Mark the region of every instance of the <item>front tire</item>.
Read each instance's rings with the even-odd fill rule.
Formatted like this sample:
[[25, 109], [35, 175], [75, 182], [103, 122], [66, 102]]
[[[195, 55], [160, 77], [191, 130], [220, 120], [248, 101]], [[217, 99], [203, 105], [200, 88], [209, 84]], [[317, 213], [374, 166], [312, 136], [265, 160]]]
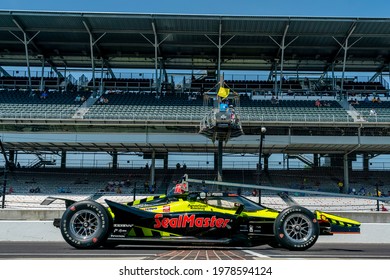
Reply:
[[312, 212], [305, 208], [300, 206], [292, 206], [282, 211], [278, 216], [275, 221], [274, 226], [274, 231], [276, 240], [281, 246], [290, 250], [299, 251], [307, 250], [314, 245], [318, 238], [319, 234], [319, 227], [318, 222]]
[[76, 248], [81, 249], [98, 248], [105, 242], [109, 234], [112, 222], [108, 212], [107, 211], [104, 206], [94, 201], [81, 201], [73, 204], [69, 207], [67, 209], [64, 213], [61, 220], [61, 232], [63, 237], [67, 243]]

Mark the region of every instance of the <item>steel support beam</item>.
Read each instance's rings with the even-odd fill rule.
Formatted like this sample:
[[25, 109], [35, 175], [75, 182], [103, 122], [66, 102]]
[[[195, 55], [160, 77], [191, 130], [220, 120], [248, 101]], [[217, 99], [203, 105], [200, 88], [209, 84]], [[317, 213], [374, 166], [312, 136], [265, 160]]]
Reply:
[[154, 186], [155, 180], [155, 162], [156, 158], [155, 151], [153, 148], [152, 153], [151, 163], [150, 172], [150, 183], [153, 187]]
[[219, 24], [218, 37], [218, 43], [217, 43], [206, 34], [204, 35], [218, 48], [217, 67], [217, 79], [215, 80], [219, 81], [221, 76], [221, 66], [222, 62], [221, 60], [222, 48], [236, 36], [237, 35], [232, 35], [226, 42], [222, 44], [222, 22], [221, 20]]
[[[347, 55], [348, 50], [359, 41], [363, 38], [361, 37], [359, 38], [351, 44], [349, 46], [349, 40], [351, 36], [355, 30], [357, 26], [357, 25], [356, 21], [352, 26], [344, 41], [344, 43], [340, 43], [334, 36], [333, 38], [340, 46], [341, 47], [340, 50], [344, 50], [343, 60], [342, 73], [341, 83], [340, 90], [340, 100], [343, 99], [348, 99], [348, 97], [347, 95], [343, 96], [344, 88], [345, 71], [346, 67]], [[338, 54], [340, 52], [339, 50]]]
[[278, 45], [281, 51], [280, 66], [280, 71], [279, 80], [280, 78], [279, 84], [279, 88], [275, 88], [275, 91], [277, 97], [282, 91], [283, 79], [284, 55], [285, 51], [285, 49], [292, 44], [295, 40], [299, 38], [299, 36], [297, 36], [293, 39], [287, 44], [286, 43], [286, 38], [289, 27], [289, 22], [285, 27], [280, 45], [272, 36], [269, 36], [270, 39], [277, 45]]
[[32, 89], [31, 74], [29, 56], [28, 49], [28, 45], [40, 32], [41, 31], [36, 32], [29, 40], [24, 29], [21, 25], [17, 20], [13, 18], [12, 20], [22, 33], [23, 35], [23, 39], [19, 38], [16, 34], [11, 31], [9, 31], [12, 35], [16, 37], [24, 46], [25, 51], [26, 63], [28, 75], [28, 89], [30, 90]]
[[[89, 35], [90, 53], [91, 60], [92, 76], [92, 81], [93, 85], [92, 85], [94, 93], [96, 91], [95, 70], [94, 51], [94, 46], [96, 45], [97, 49], [99, 47], [97, 47], [96, 43], [102, 38], [106, 35], [106, 32], [102, 34], [99, 38], [95, 40], [92, 32], [91, 29], [85, 20], [82, 21]], [[99, 49], [98, 49], [98, 53], [99, 52], [101, 56], [101, 53]]]
[[41, 57], [42, 59], [41, 76], [40, 85], [40, 91], [43, 91], [44, 89], [44, 76], [45, 60], [43, 56]]
[[218, 181], [222, 181], [223, 179], [222, 172], [223, 174], [223, 140], [219, 139], [218, 142], [218, 164], [217, 179]]
[[154, 47], [154, 60], [155, 72], [155, 76], [156, 92], [160, 92], [161, 88], [161, 77], [159, 77], [159, 72], [158, 74], [159, 66], [158, 68], [159, 58], [159, 53], [161, 54], [160, 46], [165, 40], [169, 38], [169, 33], [163, 40], [159, 42], [158, 37], [157, 29], [154, 21], [152, 21], [151, 26], [152, 24], [153, 36], [154, 37], [153, 41], [151, 40], [145, 35], [141, 33], [139, 34], [143, 37]]

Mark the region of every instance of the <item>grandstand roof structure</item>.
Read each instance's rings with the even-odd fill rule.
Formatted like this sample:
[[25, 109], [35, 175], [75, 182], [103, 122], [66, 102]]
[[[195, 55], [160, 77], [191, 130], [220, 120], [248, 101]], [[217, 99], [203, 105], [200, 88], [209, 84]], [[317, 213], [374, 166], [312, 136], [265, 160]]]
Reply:
[[70, 12], [16, 11], [1, 10], [0, 15], [0, 66], [26, 66], [26, 52], [28, 52], [30, 66], [41, 66], [43, 57], [46, 64], [54, 68], [69, 67], [91, 68], [91, 52], [97, 61], [103, 61], [106, 68], [155, 68], [158, 57], [159, 66], [168, 69], [191, 69], [216, 70], [219, 65], [222, 70], [273, 70], [280, 61], [283, 52], [284, 71], [317, 71], [322, 72], [330, 70], [342, 71], [344, 65], [347, 72], [383, 72], [389, 69], [390, 55], [390, 18], [314, 17], [257, 16], [145, 14]]
[[[25, 133], [22, 138], [18, 133], [3, 133], [2, 139], [7, 150], [28, 151], [34, 152], [39, 151], [48, 151], [52, 152], [65, 151], [104, 152], [128, 152], [149, 153], [153, 150], [157, 153], [180, 152], [186, 153], [217, 152], [218, 144], [206, 139], [203, 135], [181, 134], [173, 136], [169, 134], [123, 134], [98, 134], [94, 133], [82, 134], [66, 134], [50, 133], [38, 136], [32, 133]], [[363, 137], [354, 136], [342, 137], [336, 145], [332, 136], [314, 136], [310, 137], [300, 136], [279, 136], [271, 135], [266, 137], [264, 144], [264, 153], [323, 153], [344, 154], [353, 151], [375, 153], [389, 153], [389, 137]], [[224, 152], [241, 154], [246, 153], [257, 153], [259, 149], [259, 135], [246, 135], [231, 140], [224, 145]]]
[[[0, 73], [5, 73], [4, 66], [49, 66], [53, 69], [70, 68], [94, 69], [95, 65], [109, 69], [151, 69], [155, 68], [197, 70], [239, 70], [274, 71], [283, 65], [285, 72], [293, 73], [338, 71], [383, 73], [390, 70], [390, 18], [251, 16], [153, 14], [21, 11], [10, 11], [0, 10]], [[151, 109], [148, 103], [143, 107], [136, 102], [127, 105], [137, 105], [114, 114], [112, 108], [96, 105], [96, 117], [91, 113], [93, 104], [84, 118], [78, 118], [78, 109], [71, 108], [67, 117], [57, 115], [74, 104], [74, 99], [69, 97], [71, 104], [64, 101], [52, 107], [45, 103], [25, 100], [21, 103], [6, 98], [0, 120], [3, 129], [2, 140], [8, 150], [28, 151], [143, 152], [208, 152], [217, 150], [215, 144], [194, 133], [199, 125], [200, 119], [195, 118], [187, 111], [173, 116], [153, 113], [162, 107]], [[386, 113], [370, 118], [354, 120], [339, 104], [335, 111], [309, 112], [305, 106], [281, 106], [282, 110], [291, 108], [297, 112], [279, 111], [272, 106], [258, 100], [258, 105], [239, 108], [247, 118], [242, 120], [246, 135], [226, 144], [224, 148], [227, 153], [256, 153], [259, 149], [259, 127], [267, 126], [267, 136], [264, 145], [264, 153], [335, 153], [346, 154], [354, 152], [389, 153], [390, 115]], [[8, 95], [5, 91], [5, 97], [16, 98], [17, 94]], [[362, 108], [362, 112], [367, 115], [369, 108]], [[144, 131], [143, 127], [150, 128], [150, 134]], [[45, 116], [39, 116], [43, 106]], [[135, 133], [142, 133], [138, 140]], [[110, 97], [111, 105], [114, 98]]]

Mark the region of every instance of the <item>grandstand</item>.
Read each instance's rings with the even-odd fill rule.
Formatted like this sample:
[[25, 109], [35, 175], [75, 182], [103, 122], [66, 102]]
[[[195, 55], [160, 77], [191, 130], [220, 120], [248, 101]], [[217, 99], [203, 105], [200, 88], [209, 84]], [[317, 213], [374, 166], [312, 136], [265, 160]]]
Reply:
[[[35, 91], [31, 92], [15, 90], [0, 90], [0, 116], [3, 118], [9, 118], [13, 119], [20, 118], [45, 118], [49, 119], [56, 118], [72, 118], [82, 104], [81, 100], [76, 102], [76, 98], [79, 93], [69, 93], [65, 92], [61, 93], [57, 91], [51, 92], [45, 92]], [[90, 93], [83, 93], [86, 99], [90, 97]]]
[[[66, 173], [53, 170], [42, 170], [36, 169], [35, 171], [29, 170], [24, 170], [20, 172], [11, 173], [8, 183], [13, 189], [11, 194], [7, 195], [6, 206], [10, 209], [20, 209], [28, 207], [37, 209], [45, 207], [39, 204], [48, 196], [69, 197], [73, 199], [80, 199], [88, 197], [92, 194], [100, 194], [105, 196], [99, 200], [104, 203], [104, 199], [114, 199], [118, 201], [132, 200], [135, 195], [143, 197], [150, 195], [150, 190], [145, 190], [144, 183], [149, 177], [146, 170], [123, 170], [109, 173], [105, 170], [90, 169], [80, 170], [70, 169]], [[350, 198], [337, 198], [318, 196], [303, 196], [297, 192], [301, 190], [319, 190], [332, 193], [337, 189], [337, 176], [342, 176], [341, 172], [335, 173], [331, 170], [325, 173], [321, 171], [313, 172], [309, 170], [302, 171], [286, 170], [274, 170], [263, 176], [263, 183], [270, 186], [278, 186], [291, 188], [291, 196], [299, 203], [313, 210], [319, 207], [329, 211], [371, 211], [376, 209], [376, 201]], [[386, 172], [375, 172], [362, 176], [360, 172], [353, 172], [354, 178], [351, 182], [351, 189], [356, 189], [356, 195], [376, 195], [376, 189], [375, 185], [380, 179], [381, 183], [380, 189], [384, 193], [390, 190], [387, 186], [390, 184]], [[156, 194], [166, 194], [167, 188], [173, 187], [176, 181], [184, 171], [169, 170], [164, 172], [158, 171], [156, 175]], [[256, 179], [253, 172], [247, 171], [240, 175], [234, 174], [234, 170], [225, 170], [224, 177], [226, 181], [238, 183], [256, 184]], [[277, 209], [282, 209], [285, 204], [275, 192], [269, 191], [263, 191], [262, 203]], [[204, 180], [215, 180], [215, 175], [211, 172], [196, 170], [185, 170], [189, 177]], [[258, 202], [258, 197], [252, 195], [252, 189], [242, 189], [242, 194], [253, 200]], [[50, 209], [63, 209], [63, 203], [59, 202], [50, 206]], [[217, 186], [207, 186], [208, 191], [220, 191]], [[199, 185], [191, 185], [192, 190], [200, 190], [204, 187]], [[234, 188], [223, 188], [222, 191], [237, 192]], [[358, 193], [363, 186], [366, 194]]]
[[[223, 144], [225, 154], [258, 156], [258, 162], [238, 170], [223, 170], [224, 180], [294, 187], [300, 185], [301, 177], [312, 178], [306, 171], [316, 175], [311, 181], [321, 181], [321, 188], [334, 192], [335, 178], [344, 180], [346, 190], [364, 185], [371, 193], [376, 182], [356, 178], [378, 177], [370, 169], [370, 161], [390, 151], [390, 119], [388, 45], [390, 21], [386, 19], [206, 16], [113, 14], [0, 11], [0, 120], [2, 127], [2, 137], [7, 155], [14, 164], [21, 163], [23, 168], [17, 169], [9, 183], [22, 193], [29, 192], [31, 188], [23, 176], [40, 175], [39, 188], [43, 193], [54, 194], [63, 186], [75, 193], [91, 193], [105, 188], [105, 182], [116, 181], [112, 176], [124, 172], [139, 175], [133, 182], [140, 186], [147, 179], [166, 187], [179, 175], [175, 169], [171, 170], [173, 153], [212, 154], [211, 165], [191, 171], [197, 176], [214, 179], [219, 164], [217, 154], [221, 152], [216, 144], [198, 134], [201, 120], [217, 103], [215, 92], [222, 80], [234, 97], [230, 100], [241, 120], [244, 135]], [[73, 153], [81, 153], [80, 157], [101, 152], [107, 153], [111, 158], [108, 171], [90, 173], [81, 171], [88, 184], [72, 184], [74, 173], [68, 165], [67, 156]], [[267, 159], [275, 154], [302, 162], [304, 167], [296, 171], [281, 166], [271, 169]], [[124, 157], [138, 154], [151, 167], [146, 173], [138, 168], [129, 169], [118, 164], [118, 157]], [[23, 163], [23, 156], [41, 153], [49, 154], [59, 159], [51, 165], [41, 162], [34, 166]], [[69, 78], [70, 69], [85, 70], [79, 81]], [[127, 77], [120, 72], [129, 70], [153, 72], [150, 77], [141, 73]], [[227, 71], [257, 73], [243, 78], [238, 75], [224, 78]], [[362, 169], [358, 171], [351, 168], [357, 157], [363, 157]], [[11, 33], [25, 34], [30, 42], [23, 44]], [[387, 173], [381, 173], [378, 178], [385, 183], [383, 191], [387, 191]], [[260, 127], [266, 127], [265, 142], [260, 144]], [[356, 41], [353, 47], [346, 49], [341, 46], [348, 40]], [[37, 74], [31, 75], [30, 67], [43, 67]], [[19, 72], [8, 70], [15, 66], [24, 69], [27, 65], [28, 70]], [[156, 167], [154, 162], [163, 159], [162, 167]], [[306, 160], [304, 154], [313, 155], [313, 160]], [[274, 42], [290, 42], [283, 47]], [[374, 97], [380, 97], [381, 102], [371, 102]], [[376, 115], [370, 115], [370, 109], [376, 109]], [[357, 103], [348, 102], [349, 98], [357, 99]], [[52, 176], [45, 179], [45, 171]], [[133, 188], [125, 188], [129, 194]], [[320, 187], [314, 183], [310, 188]], [[26, 58], [25, 47], [29, 50]]]

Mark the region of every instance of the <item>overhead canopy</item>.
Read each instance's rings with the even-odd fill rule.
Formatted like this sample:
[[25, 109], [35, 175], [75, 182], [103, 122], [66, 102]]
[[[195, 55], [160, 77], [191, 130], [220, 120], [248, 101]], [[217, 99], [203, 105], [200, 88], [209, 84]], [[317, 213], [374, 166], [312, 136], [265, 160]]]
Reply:
[[[218, 144], [214, 143], [205, 137], [198, 134], [133, 134], [108, 134], [85, 133], [73, 134], [66, 134], [50, 133], [39, 135], [32, 133], [25, 133], [22, 138], [19, 133], [4, 133], [2, 139], [6, 150], [27, 151], [33, 152], [42, 151], [49, 151], [53, 152], [64, 151], [103, 152], [134, 152], [147, 153], [153, 151], [157, 153], [179, 152], [196, 153], [211, 153], [216, 152], [218, 148]], [[352, 152], [383, 153], [389, 153], [389, 137], [345, 136], [336, 138], [332, 136], [282, 136], [266, 135], [264, 143], [264, 152], [269, 154], [278, 153], [292, 154], [301, 153], [326, 153], [343, 154]], [[234, 139], [224, 144], [224, 153], [231, 153], [240, 154], [251, 153], [256, 154], [259, 150], [259, 135], [245, 135]]]
[[322, 71], [330, 70], [334, 62], [336, 71], [341, 71], [343, 65], [344, 47], [349, 47], [346, 62], [346, 71], [354, 71], [375, 72], [388, 71], [390, 52], [390, 18], [352, 18], [306, 17], [236, 16], [201, 15], [149, 14], [62, 12], [15, 11], [0, 11], [0, 66], [26, 66], [25, 47], [22, 41], [25, 32], [28, 44], [29, 60], [30, 66], [42, 66], [42, 55], [47, 64], [53, 67], [80, 67], [91, 68], [90, 33], [93, 40], [93, 52], [96, 59], [103, 58], [105, 67], [114, 68], [155, 68], [156, 48], [159, 59], [166, 69], [189, 69], [216, 70], [218, 62], [218, 47], [221, 47], [221, 70], [273, 70], [281, 57], [281, 47], [285, 46], [284, 55], [284, 71]]

